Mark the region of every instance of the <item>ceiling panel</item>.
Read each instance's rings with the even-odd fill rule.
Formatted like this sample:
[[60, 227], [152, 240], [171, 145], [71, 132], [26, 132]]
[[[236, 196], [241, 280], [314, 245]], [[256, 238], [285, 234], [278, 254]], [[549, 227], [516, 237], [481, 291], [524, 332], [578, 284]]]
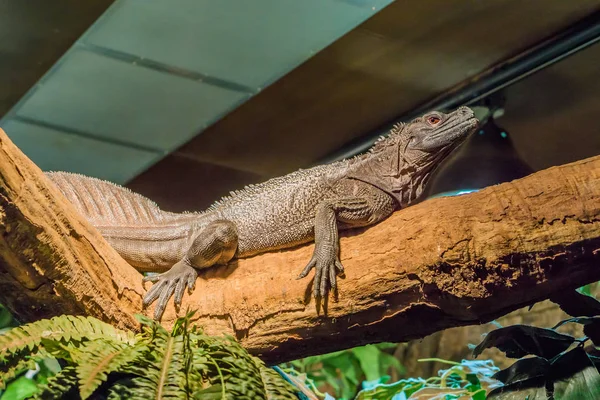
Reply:
[[248, 86], [255, 89], [264, 87], [323, 48], [392, 1], [390, 0], [360, 0], [348, 1], [326, 0], [256, 0], [250, 1], [228, 0], [179, 0], [175, 2], [156, 0], [119, 0], [93, 27], [84, 37], [85, 42], [153, 60]]
[[536, 0], [525, 2], [519, 0], [467, 1], [457, 4], [443, 0], [406, 0], [392, 3], [381, 12], [269, 87], [182, 147], [179, 152], [203, 162], [210, 162], [267, 176], [278, 175], [314, 163], [352, 140], [374, 130], [481, 71], [526, 49], [600, 8], [598, 0], [567, 2], [560, 0]]
[[173, 149], [247, 98], [247, 94], [229, 90], [143, 67], [101, 55], [76, 47], [67, 54], [62, 60], [29, 95], [16, 110], [16, 115], [83, 132], [105, 139], [166, 151]]
[[105, 10], [114, 0], [33, 0], [0, 1], [0, 118], [4, 115], [66, 51], [79, 37]]
[[56, 130], [9, 119], [2, 121], [2, 127], [14, 143], [43, 170], [58, 171], [74, 171], [123, 184], [132, 176], [138, 174], [155, 162], [160, 158], [159, 154], [117, 145]]

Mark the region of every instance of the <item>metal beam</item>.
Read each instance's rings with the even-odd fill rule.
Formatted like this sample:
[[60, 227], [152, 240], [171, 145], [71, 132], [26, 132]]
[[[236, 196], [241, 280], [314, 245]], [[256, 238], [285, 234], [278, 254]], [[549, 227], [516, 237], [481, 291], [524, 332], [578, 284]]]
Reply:
[[515, 83], [600, 41], [600, 10], [581, 20], [555, 35], [515, 56], [476, 75], [458, 85], [446, 92], [422, 104], [409, 112], [400, 115], [374, 131], [349, 143], [317, 163], [327, 163], [356, 155], [365, 151], [382, 135], [387, 134], [395, 123], [410, 120], [432, 110], [448, 110], [464, 105], [471, 105]]

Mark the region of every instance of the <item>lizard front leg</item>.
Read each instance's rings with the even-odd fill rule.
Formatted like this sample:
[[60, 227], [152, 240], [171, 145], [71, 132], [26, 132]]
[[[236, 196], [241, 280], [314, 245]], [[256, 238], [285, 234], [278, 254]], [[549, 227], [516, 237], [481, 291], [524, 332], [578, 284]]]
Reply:
[[186, 286], [191, 293], [194, 287], [197, 276], [197, 269], [207, 268], [219, 264], [225, 264], [233, 258], [237, 249], [238, 241], [238, 236], [235, 224], [230, 221], [218, 220], [212, 222], [195, 237], [183, 258], [175, 264], [165, 273], [157, 275], [144, 277], [143, 282], [150, 281], [155, 283], [147, 293], [143, 300], [144, 308], [159, 299], [154, 312], [154, 319], [159, 320], [163, 314], [169, 299], [174, 295], [174, 303], [178, 308], [181, 304], [182, 299]]
[[311, 269], [315, 268], [315, 277], [313, 287], [313, 294], [315, 298], [325, 298], [329, 289], [335, 289], [337, 285], [336, 276], [344, 271], [339, 258], [339, 245], [338, 222], [342, 223], [344, 228], [366, 226], [381, 221], [392, 213], [395, 207], [395, 202], [388, 194], [368, 184], [361, 182], [354, 182], [356, 195], [342, 198], [322, 201], [316, 208], [314, 229], [315, 233], [315, 248], [311, 259], [298, 278], [306, 277]]

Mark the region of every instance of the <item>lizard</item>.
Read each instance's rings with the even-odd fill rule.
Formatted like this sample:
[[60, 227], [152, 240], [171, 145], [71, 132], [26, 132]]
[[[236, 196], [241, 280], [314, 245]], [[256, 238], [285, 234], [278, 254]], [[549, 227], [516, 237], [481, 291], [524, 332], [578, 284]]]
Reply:
[[433, 171], [477, 127], [478, 121], [470, 108], [461, 107], [449, 113], [430, 112], [408, 123], [397, 123], [387, 135], [376, 141], [369, 151], [354, 157], [298, 171], [232, 192], [202, 212], [173, 213], [162, 210], [156, 203], [141, 195], [107, 181], [68, 172], [49, 172], [45, 173], [62, 193], [124, 259], [139, 271], [161, 273], [143, 277], [143, 281], [154, 282], [143, 298], [144, 308], [158, 300], [154, 313], [154, 319], [161, 319], [169, 298], [174, 297], [175, 306], [180, 308], [184, 291], [193, 291], [199, 270], [227, 263], [234, 258], [243, 258], [270, 251], [293, 247], [315, 240], [313, 255], [297, 279], [304, 278], [314, 268], [313, 297], [322, 299], [337, 288], [336, 277], [344, 272], [340, 259], [339, 230], [368, 226], [382, 221], [396, 210], [407, 207], [419, 199]]

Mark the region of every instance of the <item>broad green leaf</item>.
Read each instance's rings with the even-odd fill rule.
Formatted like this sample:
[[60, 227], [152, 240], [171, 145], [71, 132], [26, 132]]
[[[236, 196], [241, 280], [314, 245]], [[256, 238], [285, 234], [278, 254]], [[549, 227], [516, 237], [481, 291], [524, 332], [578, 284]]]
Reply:
[[531, 379], [543, 377], [544, 378], [549, 373], [551, 366], [549, 361], [540, 357], [534, 357], [528, 358], [521, 359], [512, 364], [509, 368], [500, 371], [493, 375], [492, 378], [496, 379], [507, 385], [526, 381]]
[[0, 305], [0, 329], [9, 328], [16, 326], [16, 322], [10, 312], [4, 307]]
[[547, 393], [543, 381], [531, 386], [526, 386], [522, 384], [511, 385], [496, 389], [489, 393], [486, 400], [548, 400]]
[[12, 359], [10, 364], [6, 364], [2, 365], [2, 372], [0, 372], [0, 389], [3, 389], [18, 375], [29, 369], [34, 369], [36, 365], [35, 360], [29, 357], [23, 357], [16, 359]]
[[36, 384], [32, 380], [25, 377], [21, 376], [9, 384], [4, 392], [1, 397], [0, 400], [22, 400], [28, 398], [32, 396], [39, 391]]
[[381, 351], [376, 346], [372, 345], [368, 345], [366, 346], [357, 347], [352, 349], [352, 352], [356, 358], [357, 358], [364, 373], [367, 381], [371, 381], [376, 380], [383, 374], [381, 370]]
[[46, 384], [40, 385], [40, 392], [36, 393], [34, 399], [49, 400], [64, 398], [69, 398], [69, 396], [75, 389], [77, 382], [77, 377], [74, 366], [67, 366], [55, 375], [48, 377]]
[[411, 400], [450, 400], [459, 399], [464, 400], [471, 399], [471, 393], [466, 390], [462, 389], [450, 388], [441, 388], [425, 387], [420, 389], [411, 395], [408, 399]]
[[369, 389], [361, 390], [357, 395], [355, 400], [387, 400], [398, 394], [403, 393], [407, 399], [409, 397], [415, 392], [425, 386], [426, 382], [424, 379], [418, 378], [409, 378], [411, 379], [406, 379], [390, 384], [381, 384]]
[[571, 316], [576, 317], [586, 316], [591, 317], [600, 315], [600, 302], [590, 295], [580, 293], [575, 290], [556, 293], [550, 299], [551, 301], [559, 305], [561, 309]]
[[87, 399], [107, 378], [110, 373], [114, 371], [118, 371], [120, 367], [134, 360], [140, 354], [144, 347], [129, 347], [100, 340], [95, 340], [87, 345], [79, 351], [78, 364], [76, 368], [79, 381], [79, 391], [83, 400]]
[[583, 286], [576, 289], [579, 293], [589, 296], [592, 296], [591, 289], [592, 291], [592, 286], [595, 284], [590, 284]]
[[567, 400], [571, 399], [584, 400], [596, 400], [600, 399], [600, 375], [595, 367], [590, 366], [572, 376], [571, 376], [566, 379], [554, 382], [554, 400]]
[[504, 352], [507, 357], [516, 358], [520, 358], [530, 354], [539, 356], [548, 359], [552, 358], [565, 350], [576, 340], [573, 337], [555, 332], [554, 330], [541, 328], [525, 325], [514, 325], [507, 327], [498, 329], [488, 333], [483, 341], [474, 349], [473, 353], [476, 358], [485, 348], [495, 347]]

